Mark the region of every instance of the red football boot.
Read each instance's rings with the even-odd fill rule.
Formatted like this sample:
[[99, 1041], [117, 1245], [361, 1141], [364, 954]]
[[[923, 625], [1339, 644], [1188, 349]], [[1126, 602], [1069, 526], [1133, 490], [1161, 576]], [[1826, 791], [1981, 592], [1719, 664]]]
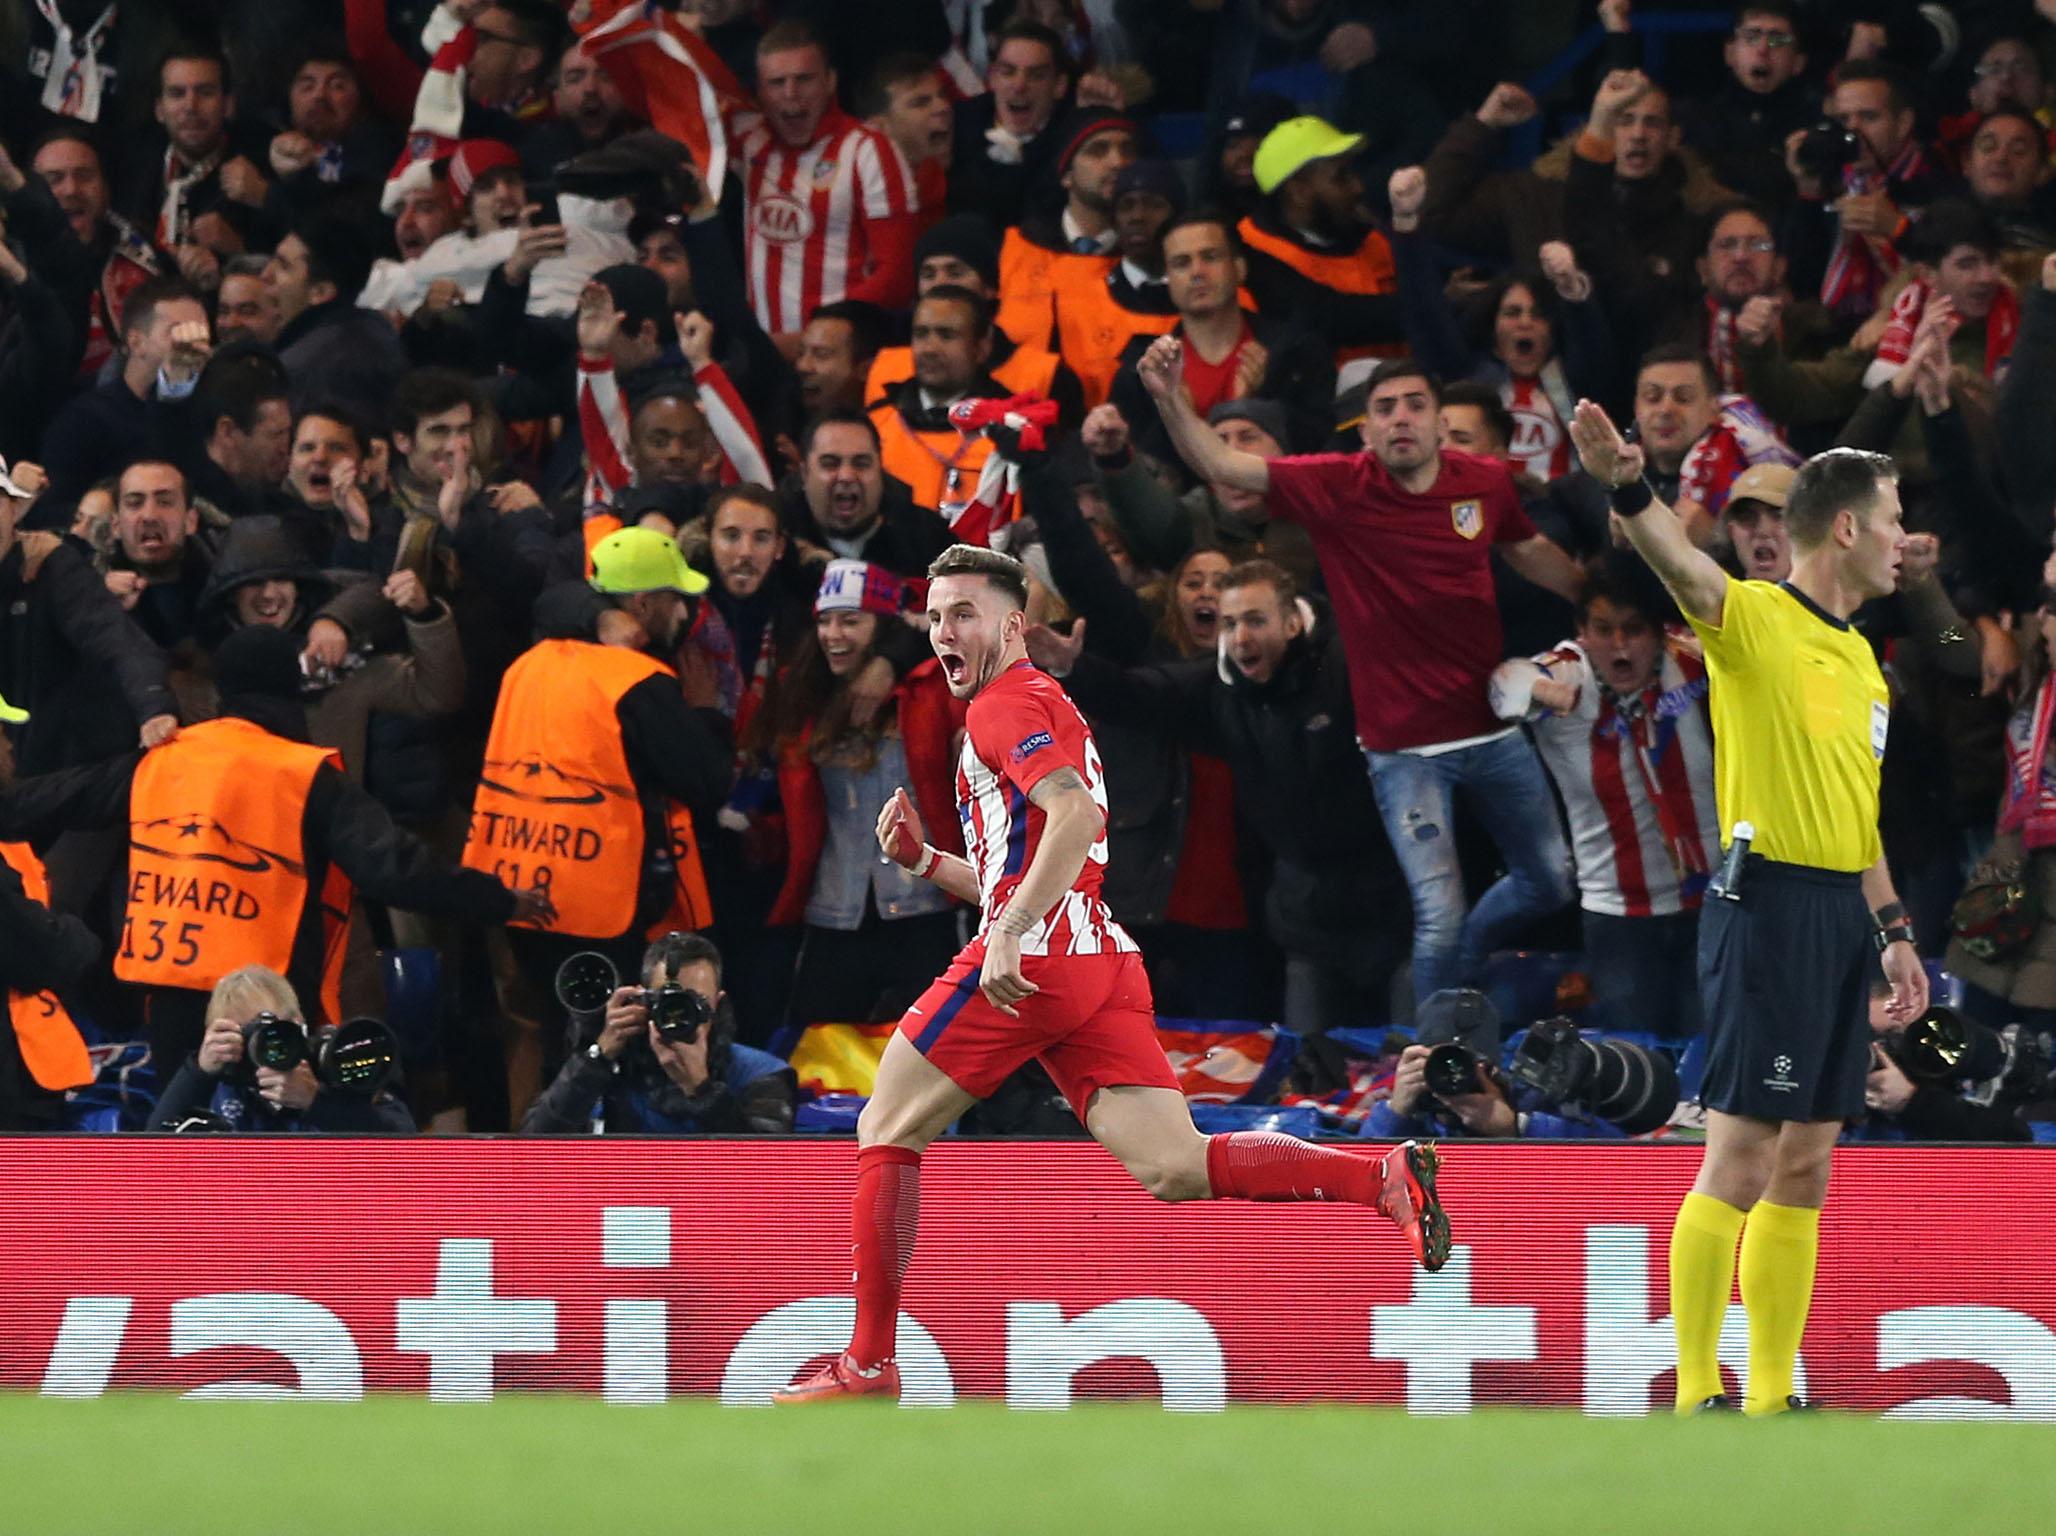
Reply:
[[896, 1403], [900, 1393], [900, 1376], [895, 1361], [887, 1360], [867, 1372], [846, 1352], [817, 1372], [772, 1394], [773, 1404], [788, 1405], [869, 1396], [888, 1397]]
[[1378, 1208], [1402, 1230], [1419, 1264], [1431, 1273], [1444, 1267], [1452, 1250], [1450, 1222], [1437, 1200], [1435, 1182], [1440, 1160], [1433, 1143], [1408, 1140], [1381, 1160], [1383, 1185]]

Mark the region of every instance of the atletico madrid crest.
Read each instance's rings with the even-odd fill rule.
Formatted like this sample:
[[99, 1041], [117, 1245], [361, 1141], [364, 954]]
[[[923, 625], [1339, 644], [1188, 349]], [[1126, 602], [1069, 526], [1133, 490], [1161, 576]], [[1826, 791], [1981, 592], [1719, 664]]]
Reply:
[[1467, 540], [1475, 540], [1483, 531], [1484, 523], [1481, 500], [1469, 499], [1451, 503], [1451, 520], [1455, 531]]

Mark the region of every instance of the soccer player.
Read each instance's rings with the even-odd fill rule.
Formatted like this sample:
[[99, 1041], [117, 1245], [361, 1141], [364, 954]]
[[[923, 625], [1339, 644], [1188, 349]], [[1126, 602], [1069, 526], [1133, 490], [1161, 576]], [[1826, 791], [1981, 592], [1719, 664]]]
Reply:
[[903, 1017], [882, 1058], [874, 1091], [858, 1125], [858, 1176], [853, 1213], [856, 1320], [849, 1348], [822, 1370], [774, 1396], [781, 1403], [900, 1392], [893, 1352], [900, 1293], [917, 1226], [919, 1161], [929, 1142], [1030, 1058], [1040, 1060], [1088, 1129], [1158, 1199], [1324, 1200], [1376, 1206], [1400, 1227], [1422, 1266], [1439, 1270], [1451, 1251], [1449, 1224], [1435, 1196], [1435, 1149], [1409, 1140], [1379, 1161], [1270, 1132], [1199, 1134], [1156, 1038], [1151, 993], [1138, 950], [1099, 896], [1106, 856], [1106, 794], [1093, 735], [1059, 684], [1032, 666], [1025, 648], [1026, 567], [996, 552], [959, 543], [933, 561], [927, 607], [931, 642], [953, 696], [970, 701], [956, 783], [968, 859], [944, 854], [928, 844], [904, 789], [883, 806], [875, 832], [888, 857], [982, 911], [980, 932]]
[[[1571, 435], [1586, 472], [1612, 488], [1613, 509], [1702, 640], [1711, 688], [1717, 809], [1731, 844], [1701, 917], [1699, 980], [1710, 1048], [1701, 1099], [1707, 1111], [1706, 1154], [1673, 1229], [1668, 1268], [1678, 1356], [1677, 1411], [1730, 1410], [1715, 1353], [1738, 1263], [1749, 1338], [1745, 1412], [1758, 1417], [1805, 1406], [1793, 1393], [1795, 1363], [1811, 1300], [1832, 1148], [1845, 1119], [1862, 1111], [1870, 1042], [1867, 1002], [1880, 962], [1891, 987], [1888, 1016], [1903, 1025], [1926, 1009], [1928, 987], [1905, 912], [1894, 892], [1877, 831], [1880, 768], [1889, 727], [1889, 694], [1868, 643], [1848, 622], [1860, 604], [1894, 591], [1906, 542], [1894, 465], [1882, 455], [1835, 448], [1804, 463], [1784, 508], [1794, 561], [1784, 583], [1734, 580], [1688, 538], [1682, 520], [1647, 487], [1641, 447], [1626, 444], [1600, 406], [1579, 402]], [[1747, 849], [1732, 842], [1744, 823]]]

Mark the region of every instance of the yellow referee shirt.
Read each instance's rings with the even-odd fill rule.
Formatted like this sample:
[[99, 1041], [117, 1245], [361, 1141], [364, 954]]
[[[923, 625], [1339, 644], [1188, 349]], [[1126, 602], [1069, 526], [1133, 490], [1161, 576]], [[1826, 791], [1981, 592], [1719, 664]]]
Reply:
[[1730, 579], [1719, 627], [1690, 619], [1705, 646], [1715, 744], [1716, 801], [1724, 840], [1738, 820], [1756, 828], [1750, 851], [1780, 862], [1845, 872], [1866, 870], [1880, 858], [1879, 785], [1889, 719], [1889, 694], [1869, 644], [1855, 631], [1786, 585]]

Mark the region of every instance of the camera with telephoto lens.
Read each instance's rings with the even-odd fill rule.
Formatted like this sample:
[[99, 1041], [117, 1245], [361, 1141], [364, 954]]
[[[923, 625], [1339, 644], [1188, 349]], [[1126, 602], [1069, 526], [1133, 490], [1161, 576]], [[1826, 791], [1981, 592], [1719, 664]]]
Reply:
[[[569, 957], [560, 967], [554, 982], [559, 1001], [573, 1017], [589, 1018], [602, 1014], [620, 984], [619, 971], [605, 954], [588, 950]], [[636, 989], [634, 1000], [647, 1010], [659, 1036], [671, 1044], [690, 1044], [714, 1020], [713, 1006], [699, 993], [670, 980], [657, 987]]]
[[1610, 1038], [1589, 1038], [1567, 1017], [1540, 1020], [1528, 1030], [1508, 1067], [1510, 1075], [1556, 1105], [1577, 1105], [1593, 1117], [1610, 1123], [1629, 1135], [1645, 1134], [1667, 1124], [1681, 1096], [1676, 1069], [1668, 1056], [1631, 1042]]
[[304, 1062], [310, 1064], [325, 1089], [364, 1098], [373, 1098], [390, 1084], [399, 1060], [399, 1044], [394, 1034], [381, 1020], [367, 1017], [354, 1018], [338, 1026], [315, 1027], [265, 1011], [242, 1025], [244, 1060], [252, 1076], [258, 1067], [286, 1073]]
[[1440, 1101], [1485, 1091], [1483, 1058], [1463, 1045], [1451, 1042], [1432, 1047], [1423, 1065], [1425, 1083], [1429, 1093]]
[[1979, 1096], [1993, 1102], [2027, 1103], [2049, 1096], [2056, 1071], [2056, 1051], [2048, 1034], [2029, 1031], [2016, 1024], [1998, 1030], [1969, 1019], [1947, 1007], [1936, 1006], [1903, 1029], [1880, 1035], [1879, 1044], [1911, 1081], [1926, 1087], [1946, 1087], [1960, 1081], [1978, 1084], [1988, 1090]]
[[1839, 181], [1845, 172], [1862, 158], [1863, 144], [1857, 135], [1832, 120], [1823, 120], [1807, 130], [1795, 152], [1795, 158], [1804, 176], [1826, 183]]

